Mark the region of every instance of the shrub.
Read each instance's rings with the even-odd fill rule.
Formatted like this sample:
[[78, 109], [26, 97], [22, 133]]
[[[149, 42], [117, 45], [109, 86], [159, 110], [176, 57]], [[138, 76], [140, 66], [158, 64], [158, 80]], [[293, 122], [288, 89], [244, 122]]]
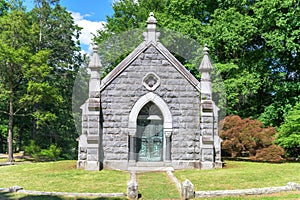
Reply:
[[30, 139], [29, 144], [28, 146], [25, 146], [25, 155], [28, 155], [34, 157], [34, 155], [37, 155], [41, 150], [41, 149], [37, 144], [36, 146], [35, 141], [31, 140]]
[[[232, 158], [244, 156], [249, 156], [254, 160], [256, 155], [260, 150], [264, 149], [264, 154], [267, 154], [267, 151], [270, 151], [271, 157], [275, 157], [273, 150], [276, 148], [272, 145], [275, 137], [276, 131], [275, 127], [270, 127], [264, 128], [262, 123], [260, 121], [251, 119], [250, 118], [242, 119], [238, 116], [227, 116], [220, 124], [222, 128], [220, 128], [220, 136], [223, 140], [222, 145], [222, 152], [223, 154], [231, 156]], [[278, 156], [281, 157], [280, 151], [275, 151], [275, 153], [278, 153]], [[270, 150], [269, 148], [271, 145], [273, 146]]]
[[276, 162], [282, 162], [284, 160], [283, 157], [285, 153], [284, 149], [281, 147], [274, 144], [270, 146], [259, 150], [257, 150], [256, 155], [253, 157], [251, 157], [251, 160], [259, 161]]
[[40, 153], [40, 157], [39, 160], [42, 161], [53, 161], [58, 160], [61, 152], [61, 149], [56, 146], [52, 144], [53, 145], [50, 145], [49, 149], [42, 149]]
[[37, 146], [33, 140], [31, 140], [29, 146], [25, 146], [25, 151], [26, 155], [29, 155], [33, 157], [35, 161], [53, 161], [58, 160], [62, 150], [55, 145], [50, 145], [49, 149], [41, 149], [38, 145]]

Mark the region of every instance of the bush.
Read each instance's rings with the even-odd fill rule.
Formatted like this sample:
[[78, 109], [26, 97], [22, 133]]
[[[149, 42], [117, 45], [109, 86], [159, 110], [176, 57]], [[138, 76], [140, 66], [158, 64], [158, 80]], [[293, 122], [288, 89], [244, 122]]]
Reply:
[[[275, 138], [276, 130], [274, 127], [270, 127], [264, 128], [262, 123], [260, 121], [249, 119], [251, 118], [242, 119], [238, 116], [227, 116], [220, 124], [222, 128], [220, 128], [220, 136], [223, 140], [222, 145], [222, 154], [231, 156], [233, 158], [246, 156], [250, 156], [253, 159], [255, 159], [258, 152], [266, 154], [270, 150], [270, 157], [276, 157], [273, 151], [275, 147], [271, 144], [273, 144]], [[279, 154], [277, 156], [281, 157], [280, 151], [274, 151]], [[267, 147], [273, 146], [271, 149]], [[260, 152], [263, 148], [264, 152]], [[267, 158], [267, 155], [263, 156]]]
[[53, 145], [50, 145], [49, 149], [42, 149], [39, 156], [41, 157], [39, 159], [43, 161], [54, 161], [58, 160], [61, 152], [61, 149], [60, 149], [56, 146], [52, 144]]
[[38, 154], [41, 150], [41, 148], [39, 146], [35, 144], [35, 141], [31, 140], [30, 141], [28, 146], [25, 146], [25, 155], [28, 155], [33, 157]]
[[49, 149], [41, 149], [38, 145], [37, 146], [33, 140], [31, 140], [29, 146], [25, 146], [25, 154], [33, 157], [35, 161], [53, 161], [58, 160], [62, 150], [55, 145], [50, 145]]
[[256, 155], [253, 157], [251, 157], [251, 160], [258, 161], [276, 162], [280, 162], [284, 161], [283, 157], [285, 153], [284, 149], [281, 147], [274, 144], [270, 146], [259, 150], [257, 150]]

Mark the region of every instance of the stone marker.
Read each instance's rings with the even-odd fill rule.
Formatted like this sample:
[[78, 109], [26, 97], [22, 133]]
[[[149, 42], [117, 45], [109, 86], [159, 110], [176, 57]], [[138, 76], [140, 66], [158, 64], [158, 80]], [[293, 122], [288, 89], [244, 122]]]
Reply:
[[130, 176], [130, 180], [127, 185], [127, 197], [130, 199], [138, 199], [138, 184], [136, 180], [136, 176], [134, 172], [131, 172]]
[[194, 186], [187, 178], [182, 184], [181, 189], [182, 189], [181, 194], [182, 199], [187, 200], [187, 199], [191, 199], [195, 197]]

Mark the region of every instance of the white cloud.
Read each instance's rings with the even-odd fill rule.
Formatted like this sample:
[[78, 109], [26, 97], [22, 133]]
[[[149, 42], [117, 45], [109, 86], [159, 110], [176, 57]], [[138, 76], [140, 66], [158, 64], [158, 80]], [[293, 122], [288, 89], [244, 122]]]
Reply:
[[[92, 16], [89, 14], [82, 15], [81, 13], [75, 12], [71, 12], [75, 23], [80, 27], [84, 29], [81, 30], [81, 34], [79, 38], [81, 45], [90, 46], [91, 46], [93, 35], [91, 34], [96, 34], [97, 30], [103, 29], [105, 22], [101, 21], [91, 21], [84, 18], [87, 17]], [[84, 49], [85, 51], [88, 49]]]

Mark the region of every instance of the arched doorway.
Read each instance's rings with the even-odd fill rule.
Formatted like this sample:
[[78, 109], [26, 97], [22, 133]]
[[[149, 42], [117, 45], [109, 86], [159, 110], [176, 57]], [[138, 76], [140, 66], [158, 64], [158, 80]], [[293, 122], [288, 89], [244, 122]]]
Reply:
[[[171, 161], [171, 137], [173, 129], [172, 116], [167, 104], [166, 104], [164, 100], [157, 95], [151, 92], [149, 92], [140, 98], [134, 105], [129, 115], [128, 131], [129, 151], [129, 161], [130, 165], [134, 166], [137, 161], [146, 162], [158, 162], [162, 161], [166, 163]], [[150, 140], [151, 145], [146, 146], [148, 145]], [[148, 142], [147, 137], [150, 137]]]
[[137, 161], [152, 162], [156, 162], [163, 161], [164, 134], [163, 125], [163, 116], [159, 108], [151, 101], [145, 105], [141, 110], [137, 118], [137, 122], [136, 145], [136, 149]]

